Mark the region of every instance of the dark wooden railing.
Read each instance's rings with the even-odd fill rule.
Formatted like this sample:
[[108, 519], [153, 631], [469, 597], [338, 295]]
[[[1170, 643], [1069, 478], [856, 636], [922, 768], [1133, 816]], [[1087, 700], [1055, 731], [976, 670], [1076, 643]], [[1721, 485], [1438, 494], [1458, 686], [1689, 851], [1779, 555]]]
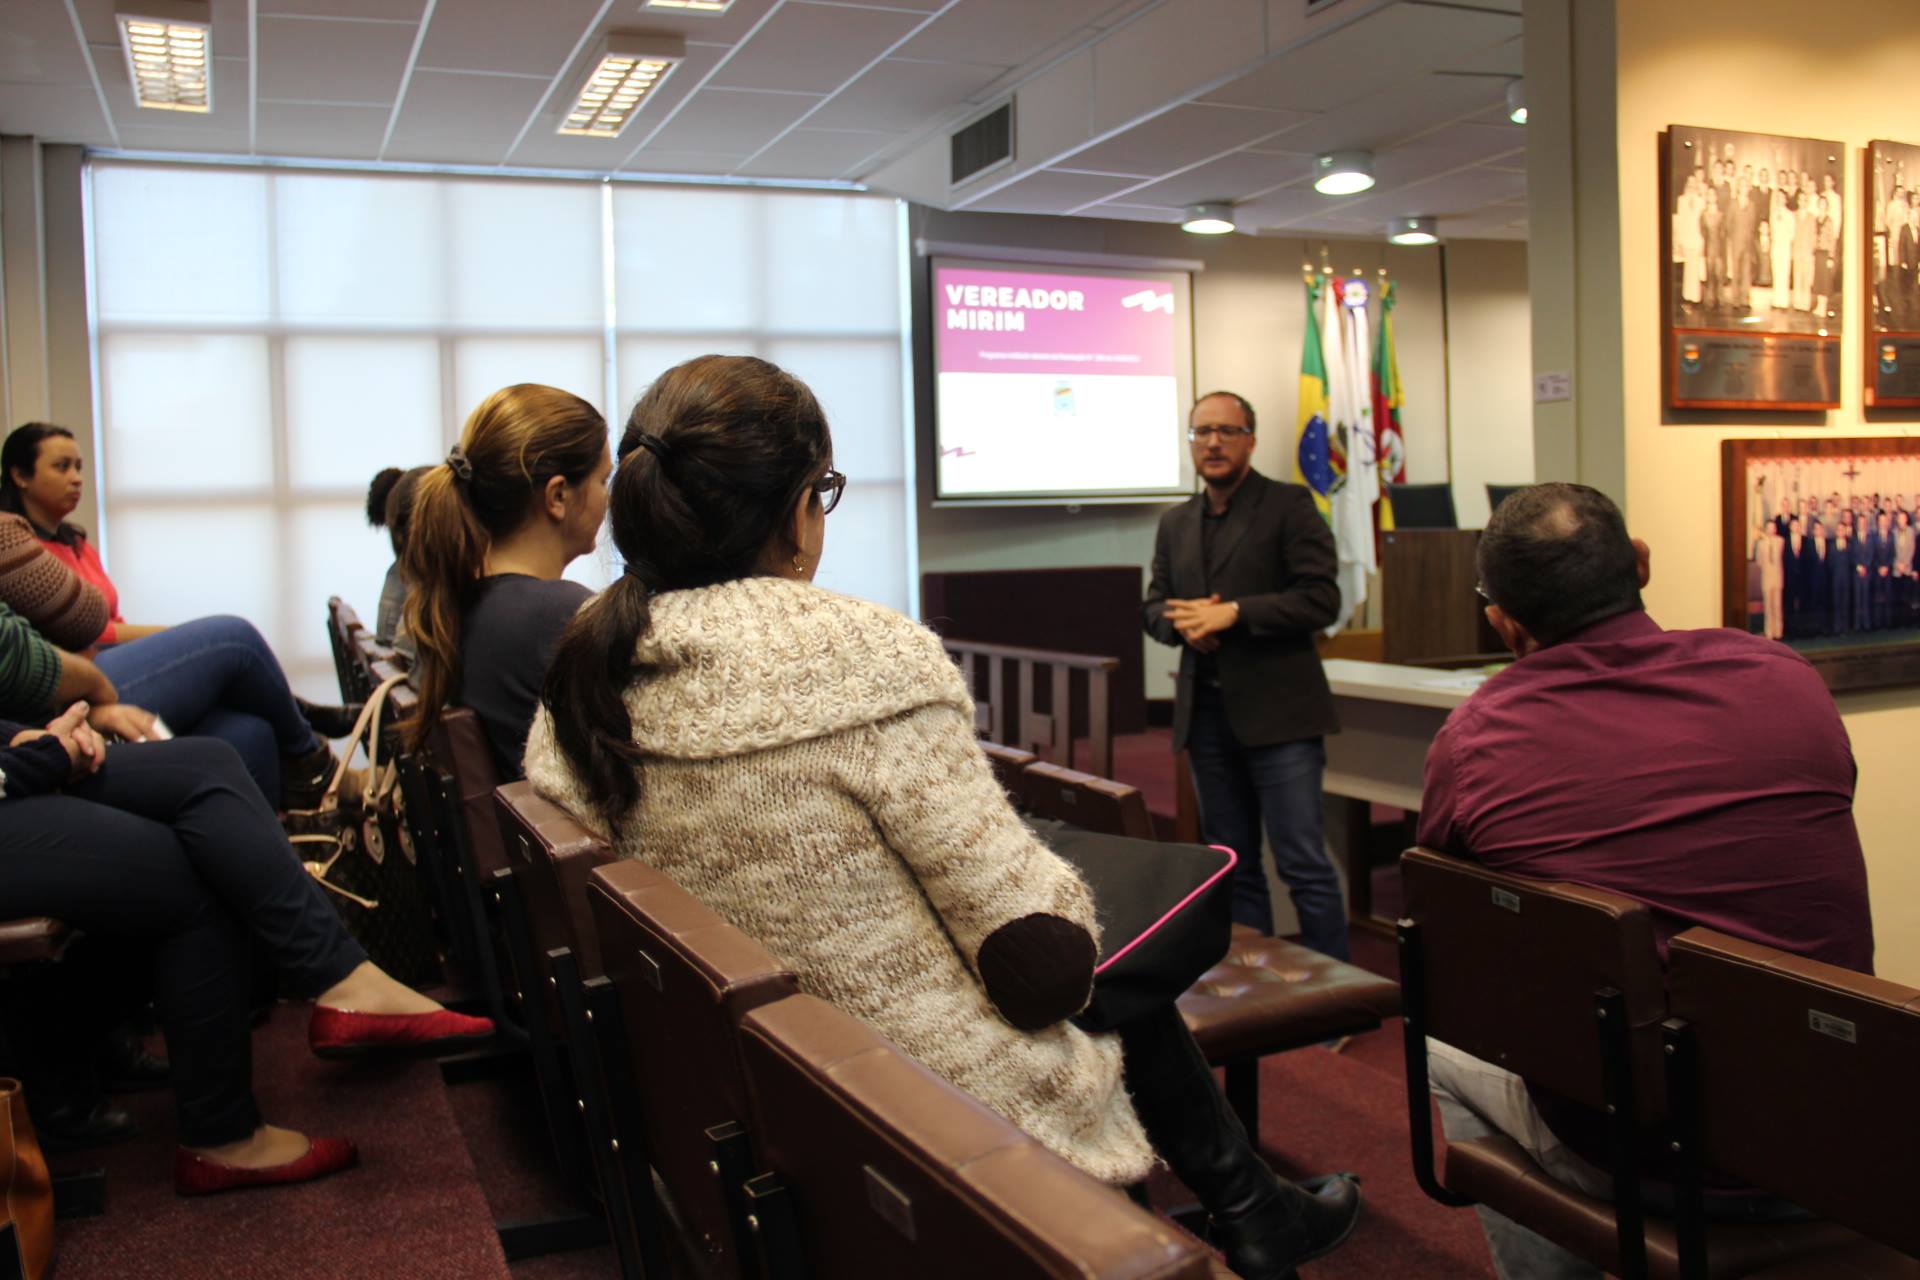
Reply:
[[[1032, 649], [942, 637], [943, 645], [959, 666], [976, 703], [976, 730], [990, 741], [1031, 751], [1046, 761], [1111, 778], [1113, 740], [1111, 676], [1122, 664], [1117, 657]], [[1089, 745], [1085, 762], [1076, 760], [1072, 713], [1075, 676], [1083, 674]], [[1046, 711], [1041, 709], [1039, 694], [1044, 686], [1048, 694]], [[987, 696], [980, 696], [983, 674]]]

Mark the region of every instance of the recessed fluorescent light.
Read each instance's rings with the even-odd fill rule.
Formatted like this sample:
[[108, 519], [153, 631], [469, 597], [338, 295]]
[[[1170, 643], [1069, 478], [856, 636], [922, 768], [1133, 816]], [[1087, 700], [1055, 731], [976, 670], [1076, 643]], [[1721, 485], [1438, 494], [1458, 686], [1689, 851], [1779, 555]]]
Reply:
[[1390, 243], [1405, 246], [1428, 246], [1438, 243], [1436, 218], [1425, 216], [1395, 218], [1389, 222], [1387, 237]]
[[642, 9], [657, 9], [690, 11], [708, 13], [717, 13], [725, 11], [733, 0], [645, 0]]
[[1188, 206], [1182, 225], [1182, 230], [1195, 234], [1211, 235], [1232, 233], [1236, 228], [1231, 204], [1211, 202]]
[[1322, 194], [1337, 196], [1350, 195], [1368, 190], [1375, 185], [1371, 154], [1363, 150], [1347, 150], [1320, 154], [1314, 160], [1314, 188]]
[[208, 0], [141, 0], [138, 11], [115, 14], [137, 106], [142, 108], [203, 113], [211, 110], [210, 53], [211, 13]]
[[685, 39], [679, 36], [612, 33], [606, 38], [600, 58], [557, 130], [560, 135], [611, 138], [618, 137], [648, 96], [685, 56]]

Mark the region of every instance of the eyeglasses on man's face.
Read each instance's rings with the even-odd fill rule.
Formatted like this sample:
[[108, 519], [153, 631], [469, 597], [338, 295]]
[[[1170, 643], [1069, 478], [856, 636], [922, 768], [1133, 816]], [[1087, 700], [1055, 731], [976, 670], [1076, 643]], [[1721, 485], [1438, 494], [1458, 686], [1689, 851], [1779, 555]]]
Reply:
[[1196, 442], [1216, 438], [1225, 441], [1252, 436], [1255, 430], [1251, 427], [1237, 426], [1206, 425], [1204, 426], [1190, 426], [1186, 431], [1187, 440]]
[[848, 481], [846, 475], [830, 468], [822, 477], [811, 484], [811, 491], [821, 499], [823, 507], [822, 515], [830, 514], [835, 508], [840, 500]]

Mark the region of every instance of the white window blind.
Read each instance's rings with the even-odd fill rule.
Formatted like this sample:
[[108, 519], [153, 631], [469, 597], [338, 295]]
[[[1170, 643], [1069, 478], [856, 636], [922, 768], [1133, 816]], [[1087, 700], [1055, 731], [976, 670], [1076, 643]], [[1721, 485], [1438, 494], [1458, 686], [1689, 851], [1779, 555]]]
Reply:
[[[831, 523], [820, 583], [904, 609], [912, 596], [904, 433], [900, 231], [896, 201], [857, 195], [638, 185], [605, 189], [599, 183], [259, 170], [103, 162], [90, 168], [103, 545], [129, 621], [167, 624], [210, 613], [240, 613], [262, 628], [300, 690], [324, 696], [333, 682], [322, 621], [327, 596], [342, 595], [371, 623], [391, 548], [363, 519], [366, 484], [379, 468], [438, 462], [482, 397], [510, 382], [544, 382], [577, 393], [607, 413], [616, 440], [627, 410], [652, 378], [678, 361], [707, 352], [763, 355], [808, 381], [827, 408], [848, 490]], [[601, 551], [568, 573], [596, 589], [609, 579], [612, 551], [603, 536]]]

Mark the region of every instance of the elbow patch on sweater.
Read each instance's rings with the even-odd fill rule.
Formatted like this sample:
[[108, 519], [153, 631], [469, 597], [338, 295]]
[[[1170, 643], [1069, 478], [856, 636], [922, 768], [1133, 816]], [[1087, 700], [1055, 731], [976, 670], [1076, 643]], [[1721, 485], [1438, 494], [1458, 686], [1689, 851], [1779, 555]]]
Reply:
[[1037, 1031], [1071, 1017], [1085, 1007], [1091, 995], [1097, 951], [1093, 937], [1087, 930], [1059, 916], [1035, 913], [999, 926], [981, 945], [976, 966], [990, 1001], [1008, 1022], [1021, 1031]]

